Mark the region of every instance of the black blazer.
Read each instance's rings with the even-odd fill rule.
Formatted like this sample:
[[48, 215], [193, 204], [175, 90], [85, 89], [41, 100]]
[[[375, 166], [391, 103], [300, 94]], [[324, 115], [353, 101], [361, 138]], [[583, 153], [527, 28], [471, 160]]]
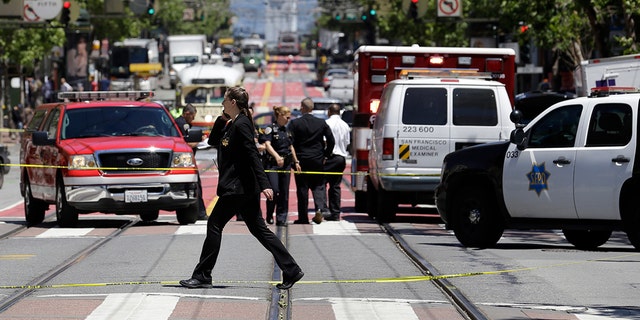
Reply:
[[260, 159], [254, 138], [255, 131], [251, 121], [247, 116], [240, 114], [232, 121], [227, 121], [218, 116], [214, 124], [208, 140], [209, 144], [217, 148], [219, 178], [217, 191], [218, 196], [247, 194], [245, 195], [252, 195], [259, 194], [262, 190], [271, 188]]
[[335, 141], [330, 128], [325, 121], [314, 116], [310, 113], [306, 113], [290, 122], [289, 127], [293, 140], [293, 144], [296, 154], [299, 159], [311, 159], [319, 161], [329, 157], [333, 152]]

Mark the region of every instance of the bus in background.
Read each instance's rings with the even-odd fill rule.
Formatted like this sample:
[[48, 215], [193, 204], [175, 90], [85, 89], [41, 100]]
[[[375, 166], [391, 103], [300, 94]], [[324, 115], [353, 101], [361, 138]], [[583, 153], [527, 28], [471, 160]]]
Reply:
[[111, 90], [118, 91], [140, 90], [145, 91], [156, 90], [158, 87], [158, 77], [162, 72], [162, 66], [159, 60], [158, 42], [154, 39], [125, 39], [124, 41], [115, 43], [110, 52], [110, 64]]
[[252, 37], [241, 40], [240, 44], [241, 48], [241, 57], [243, 65], [245, 71], [258, 71], [261, 67], [262, 61], [266, 59], [265, 53], [265, 49], [266, 41], [256, 36]]
[[222, 115], [222, 102], [227, 88], [235, 86], [241, 86], [244, 78], [244, 72], [240, 69], [226, 66], [222, 64], [197, 64], [182, 69], [178, 74], [178, 85], [177, 83], [178, 96], [175, 103], [181, 108], [191, 103], [197, 110], [196, 117], [192, 123], [194, 127], [202, 129], [204, 134], [207, 136], [217, 116]]
[[300, 47], [299, 38], [297, 32], [284, 31], [280, 33], [278, 39], [278, 55], [298, 55], [300, 52]]

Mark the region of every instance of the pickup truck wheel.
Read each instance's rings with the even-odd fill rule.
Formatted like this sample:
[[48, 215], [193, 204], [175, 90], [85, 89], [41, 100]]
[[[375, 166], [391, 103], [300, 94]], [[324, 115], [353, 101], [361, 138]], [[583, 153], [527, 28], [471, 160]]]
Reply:
[[78, 211], [76, 210], [67, 203], [66, 196], [64, 189], [64, 184], [60, 178], [56, 186], [56, 213], [57, 221], [60, 227], [75, 227], [78, 222]]
[[184, 208], [176, 210], [176, 214], [179, 224], [183, 225], [195, 223], [197, 220], [199, 212], [199, 207], [197, 203], [196, 203]]
[[140, 217], [142, 221], [148, 222], [157, 220], [159, 216], [159, 210], [154, 210], [152, 211], [147, 211], [140, 213]]
[[583, 250], [592, 250], [597, 248], [607, 242], [613, 232], [609, 230], [577, 230], [563, 229], [563, 233], [568, 242], [575, 246], [577, 248]]
[[24, 195], [24, 202], [25, 218], [28, 227], [36, 225], [44, 221], [45, 212], [48, 207], [46, 203], [38, 199], [35, 199], [32, 194], [30, 184], [28, 178], [24, 178], [24, 186], [25, 190]]
[[397, 207], [397, 202], [395, 196], [391, 193], [380, 189], [375, 199], [377, 210], [376, 220], [380, 223], [386, 223], [391, 222], [395, 220]]
[[496, 202], [488, 191], [484, 188], [480, 186], [469, 186], [459, 191], [459, 194], [453, 202], [452, 218], [454, 219], [453, 230], [456, 237], [464, 247], [473, 247], [482, 248], [493, 247], [500, 239], [504, 230], [504, 224], [498, 216]]

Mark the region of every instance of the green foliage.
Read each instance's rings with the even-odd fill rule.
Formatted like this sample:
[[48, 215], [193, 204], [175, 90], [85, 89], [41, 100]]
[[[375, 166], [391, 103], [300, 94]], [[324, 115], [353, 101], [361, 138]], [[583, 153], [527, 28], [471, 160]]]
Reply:
[[[63, 46], [65, 39], [64, 29], [60, 28], [31, 27], [33, 28], [6, 29], [0, 29], [0, 58], [6, 63], [12, 63], [19, 64], [29, 72], [51, 51], [54, 46]], [[54, 22], [54, 27], [58, 22]]]

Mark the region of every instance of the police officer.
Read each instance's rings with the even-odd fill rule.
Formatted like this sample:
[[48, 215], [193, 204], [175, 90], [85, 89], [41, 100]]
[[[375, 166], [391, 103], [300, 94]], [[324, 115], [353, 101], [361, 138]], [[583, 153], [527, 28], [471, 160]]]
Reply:
[[267, 172], [267, 176], [274, 192], [274, 199], [266, 201], [266, 222], [273, 225], [273, 217], [274, 209], [276, 212], [276, 225], [281, 226], [286, 226], [288, 214], [288, 205], [291, 168], [293, 162], [297, 162], [297, 158], [292, 143], [291, 135], [286, 127], [291, 115], [289, 108], [285, 106], [274, 106], [274, 114], [275, 120], [273, 124], [266, 128], [264, 133], [266, 150], [265, 165], [265, 169], [273, 171]]

